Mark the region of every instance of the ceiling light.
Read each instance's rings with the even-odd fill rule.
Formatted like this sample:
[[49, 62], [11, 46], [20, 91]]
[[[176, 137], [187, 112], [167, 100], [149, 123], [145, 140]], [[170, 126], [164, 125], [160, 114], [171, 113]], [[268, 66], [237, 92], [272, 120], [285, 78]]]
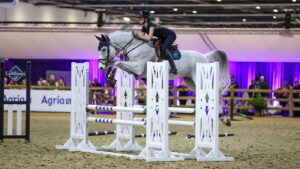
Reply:
[[292, 2], [297, 2], [297, 0], [292, 0]]
[[154, 14], [156, 12], [152, 10], [152, 11], [149, 12], [152, 14]]
[[217, 2], [221, 2], [223, 0], [217, 0]]
[[275, 16], [273, 16], [273, 19], [277, 19], [277, 17]]
[[273, 12], [277, 13], [278, 11], [278, 9], [273, 9]]
[[132, 20], [128, 17], [123, 17], [123, 20], [126, 22], [130, 22]]
[[194, 11], [191, 12], [195, 14], [198, 12], [194, 10]]
[[178, 9], [177, 8], [173, 8], [173, 11], [178, 11]]
[[256, 6], [256, 10], [257, 8], [258, 10], [262, 8], [260, 6]]
[[246, 22], [247, 20], [245, 18], [241, 21]]

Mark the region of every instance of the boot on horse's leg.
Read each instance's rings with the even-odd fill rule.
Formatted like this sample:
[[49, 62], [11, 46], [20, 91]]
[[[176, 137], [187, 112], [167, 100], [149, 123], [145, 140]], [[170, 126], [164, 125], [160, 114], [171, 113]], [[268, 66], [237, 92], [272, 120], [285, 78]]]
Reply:
[[107, 81], [109, 85], [109, 86], [114, 87], [115, 87], [117, 81], [114, 79], [115, 75], [117, 69], [116, 68], [112, 68], [114, 69], [108, 71], [107, 73], [108, 73], [106, 77]]
[[168, 49], [164, 51], [164, 55], [165, 57], [169, 62], [171, 69], [170, 73], [174, 74], [174, 75], [178, 74], [178, 72], [173, 59], [171, 54], [169, 50]]

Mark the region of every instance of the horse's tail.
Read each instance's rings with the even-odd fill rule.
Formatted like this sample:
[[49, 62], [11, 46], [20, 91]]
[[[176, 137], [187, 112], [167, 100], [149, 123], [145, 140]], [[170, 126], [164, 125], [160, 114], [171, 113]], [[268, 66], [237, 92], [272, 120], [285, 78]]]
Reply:
[[228, 67], [228, 62], [226, 53], [220, 50], [216, 50], [211, 52], [207, 55], [207, 57], [210, 63], [215, 62], [219, 62], [220, 68], [220, 89], [223, 93], [224, 91], [224, 90], [228, 88], [230, 83], [230, 79]]

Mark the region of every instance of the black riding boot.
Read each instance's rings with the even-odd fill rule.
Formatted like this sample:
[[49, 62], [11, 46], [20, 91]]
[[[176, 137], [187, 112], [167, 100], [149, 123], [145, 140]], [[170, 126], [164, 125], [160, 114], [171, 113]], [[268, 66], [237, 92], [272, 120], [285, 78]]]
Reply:
[[175, 75], [178, 73], [177, 70], [176, 66], [175, 65], [174, 61], [169, 50], [166, 50], [166, 52], [164, 52], [165, 57], [169, 62], [171, 69], [171, 71], [170, 72]]

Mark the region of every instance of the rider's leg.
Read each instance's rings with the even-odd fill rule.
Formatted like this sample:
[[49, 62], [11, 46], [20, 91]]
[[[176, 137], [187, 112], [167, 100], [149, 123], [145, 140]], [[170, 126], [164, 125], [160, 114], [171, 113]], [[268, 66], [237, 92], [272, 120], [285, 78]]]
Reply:
[[173, 43], [176, 39], [176, 34], [174, 33], [171, 34], [170, 33], [164, 41], [162, 47], [162, 51], [164, 56], [169, 62], [171, 69], [171, 73], [176, 74], [177, 74], [177, 70], [174, 62], [170, 52], [169, 49]]

